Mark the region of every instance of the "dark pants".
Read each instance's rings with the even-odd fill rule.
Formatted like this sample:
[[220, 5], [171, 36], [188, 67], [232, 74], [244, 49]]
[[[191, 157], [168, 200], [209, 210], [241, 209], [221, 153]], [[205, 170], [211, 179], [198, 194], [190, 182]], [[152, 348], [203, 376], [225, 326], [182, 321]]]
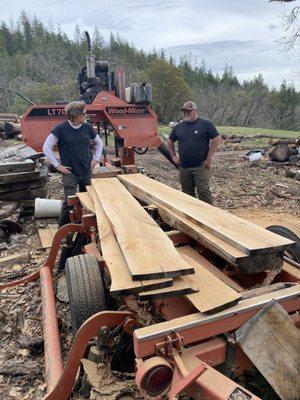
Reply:
[[86, 191], [86, 186], [91, 184], [91, 172], [88, 173], [79, 177], [72, 174], [62, 174], [62, 181], [64, 189], [64, 199], [61, 210], [61, 214], [58, 221], [58, 226], [60, 227], [70, 222], [69, 215], [70, 208], [67, 203], [67, 197], [73, 195], [78, 191], [77, 187], [79, 186], [79, 191], [82, 192]]
[[179, 168], [179, 176], [181, 187], [183, 192], [192, 196], [196, 198], [195, 192], [195, 188], [199, 199], [209, 204], [213, 204], [212, 196], [209, 185], [210, 178], [211, 174], [210, 170], [203, 166], [191, 168]]

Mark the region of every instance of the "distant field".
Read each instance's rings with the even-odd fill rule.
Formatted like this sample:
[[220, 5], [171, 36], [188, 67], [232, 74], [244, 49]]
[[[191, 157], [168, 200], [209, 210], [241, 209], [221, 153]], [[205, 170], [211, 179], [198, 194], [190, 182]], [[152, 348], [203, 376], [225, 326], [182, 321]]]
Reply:
[[[280, 130], [260, 128], [238, 127], [224, 126], [217, 126], [219, 133], [223, 134], [232, 135], [236, 135], [253, 136], [258, 134], [275, 135], [279, 137], [300, 137], [300, 131], [292, 131]], [[169, 135], [171, 131], [171, 127], [160, 125], [158, 129], [159, 131], [159, 135], [161, 136], [165, 135]]]
[[224, 126], [220, 126], [216, 128], [218, 129], [218, 131], [222, 134], [233, 134], [238, 135], [253, 136], [258, 134], [275, 135], [279, 137], [300, 137], [300, 131], [294, 131], [280, 130], [261, 128], [239, 127]]

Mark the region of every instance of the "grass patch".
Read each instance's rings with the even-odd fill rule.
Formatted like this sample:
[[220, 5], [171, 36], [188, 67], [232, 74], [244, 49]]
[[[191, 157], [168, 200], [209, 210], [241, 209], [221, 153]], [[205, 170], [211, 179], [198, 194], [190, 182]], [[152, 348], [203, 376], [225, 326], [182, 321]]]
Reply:
[[[300, 137], [300, 131], [293, 131], [281, 130], [261, 128], [243, 127], [222, 126], [218, 126], [217, 129], [220, 134], [232, 135], [236, 135], [253, 136], [258, 134], [273, 135], [280, 137], [286, 137], [295, 138]], [[158, 132], [160, 137], [163, 137], [163, 135], [170, 135], [172, 129], [168, 126], [162, 125], [158, 125]]]
[[297, 137], [295, 138], [300, 137], [300, 131], [292, 131], [282, 130], [270, 129], [262, 128], [242, 127], [220, 126], [217, 127], [217, 128], [220, 134], [235, 135], [253, 136], [259, 134], [271, 135], [275, 135], [279, 137], [288, 137], [292, 138]]

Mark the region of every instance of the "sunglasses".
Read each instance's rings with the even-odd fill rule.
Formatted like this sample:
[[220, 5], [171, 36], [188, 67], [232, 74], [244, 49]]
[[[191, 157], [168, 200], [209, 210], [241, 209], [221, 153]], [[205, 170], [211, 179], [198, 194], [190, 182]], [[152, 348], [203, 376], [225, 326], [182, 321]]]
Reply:
[[182, 110], [183, 114], [189, 114], [193, 112], [194, 111], [196, 110]]

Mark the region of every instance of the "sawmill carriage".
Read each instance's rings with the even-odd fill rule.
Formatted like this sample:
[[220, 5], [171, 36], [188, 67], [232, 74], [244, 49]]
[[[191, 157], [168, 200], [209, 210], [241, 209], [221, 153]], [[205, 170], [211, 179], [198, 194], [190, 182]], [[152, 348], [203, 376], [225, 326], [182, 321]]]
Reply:
[[[103, 349], [111, 349], [109, 363], [112, 370], [136, 372], [136, 384], [144, 399], [177, 398], [184, 394], [194, 399], [223, 400], [247, 400], [260, 398], [238, 383], [238, 379], [255, 365], [267, 379], [282, 398], [296, 399], [298, 387], [296, 377], [299, 364], [299, 344], [300, 301], [299, 237], [285, 228], [282, 237], [137, 173], [134, 158], [134, 148], [157, 147], [170, 158], [157, 133], [157, 119], [150, 105], [150, 88], [145, 84], [132, 86], [129, 90], [126, 102], [123, 70], [109, 77], [106, 63], [95, 63], [89, 46], [87, 66], [83, 68], [78, 79], [81, 97], [86, 103], [86, 109], [92, 123], [106, 131], [108, 124], [114, 129], [116, 158], [95, 170], [92, 186], [85, 192], [69, 197], [71, 223], [60, 228], [56, 234], [47, 260], [39, 271], [18, 281], [5, 284], [1, 288], [40, 279], [43, 310], [43, 323], [45, 354], [45, 377], [47, 385], [46, 400], [64, 400], [70, 396], [83, 358], [88, 359], [96, 364]], [[53, 126], [64, 119], [64, 105], [32, 105], [22, 117], [21, 122], [24, 141], [37, 150], [41, 149], [43, 141]], [[52, 277], [62, 241], [64, 241], [57, 269], [65, 268], [74, 338], [68, 357], [63, 365]], [[142, 313], [145, 303], [149, 312], [146, 319]], [[286, 251], [295, 259], [285, 258]], [[282, 354], [278, 350], [278, 342], [282, 347]]]

